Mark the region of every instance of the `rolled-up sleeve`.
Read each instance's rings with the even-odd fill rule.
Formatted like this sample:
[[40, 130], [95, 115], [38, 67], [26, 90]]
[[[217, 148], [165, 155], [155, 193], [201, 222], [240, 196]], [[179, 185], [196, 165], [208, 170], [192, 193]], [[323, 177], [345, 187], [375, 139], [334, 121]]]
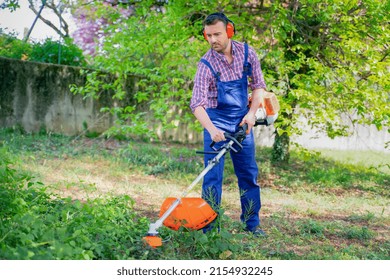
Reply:
[[249, 84], [250, 88], [253, 90], [261, 88], [266, 89], [266, 86], [263, 74], [261, 68], [260, 62], [254, 50], [250, 47], [249, 50], [249, 62], [251, 63], [252, 67], [252, 73], [251, 80]]
[[197, 70], [194, 81], [194, 85], [192, 93], [192, 97], [190, 103], [190, 107], [193, 113], [196, 108], [200, 106], [206, 108], [208, 107], [208, 95], [210, 84], [211, 71], [208, 68], [204, 63], [199, 62], [198, 65]]

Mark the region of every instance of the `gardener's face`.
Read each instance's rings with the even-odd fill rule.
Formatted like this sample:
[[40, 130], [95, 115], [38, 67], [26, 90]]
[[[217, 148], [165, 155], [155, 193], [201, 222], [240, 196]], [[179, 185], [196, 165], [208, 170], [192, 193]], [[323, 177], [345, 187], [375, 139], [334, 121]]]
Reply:
[[212, 48], [216, 51], [220, 53], [223, 53], [227, 48], [229, 44], [229, 39], [227, 35], [226, 28], [226, 27], [223, 22], [219, 21], [212, 25], [207, 25], [203, 28], [207, 36], [208, 41], [211, 47]]

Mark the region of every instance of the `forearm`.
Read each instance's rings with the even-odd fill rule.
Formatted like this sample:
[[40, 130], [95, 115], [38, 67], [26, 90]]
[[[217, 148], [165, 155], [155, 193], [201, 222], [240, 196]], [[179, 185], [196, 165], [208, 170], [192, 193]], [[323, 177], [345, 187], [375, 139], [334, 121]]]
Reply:
[[247, 114], [246, 114], [242, 120], [241, 124], [247, 123], [248, 124], [248, 128], [247, 133], [249, 133], [254, 125], [255, 125], [256, 119], [256, 113], [261, 103], [262, 104], [264, 105], [264, 100], [265, 90], [266, 89], [261, 88], [253, 90], [251, 98], [251, 105]]
[[200, 106], [196, 108], [195, 107], [194, 114], [197, 119], [206, 130], [210, 132], [211, 131], [216, 128], [215, 127], [214, 125], [211, 121], [207, 113], [203, 107]]
[[265, 89], [261, 88], [253, 90], [252, 95], [251, 101], [251, 105], [248, 113], [251, 114], [255, 115], [258, 108], [259, 108], [260, 104], [263, 104], [264, 106], [264, 97], [266, 92]]
[[201, 106], [197, 107], [196, 107], [193, 113], [197, 119], [201, 124], [209, 133], [210, 134], [213, 141], [217, 142], [225, 140], [224, 133], [224, 132], [218, 129], [212, 122], [205, 109]]

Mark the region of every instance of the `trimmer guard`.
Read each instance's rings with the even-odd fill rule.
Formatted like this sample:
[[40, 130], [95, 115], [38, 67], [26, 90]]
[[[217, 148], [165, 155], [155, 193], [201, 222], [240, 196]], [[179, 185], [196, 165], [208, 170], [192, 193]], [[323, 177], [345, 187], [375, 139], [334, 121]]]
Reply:
[[[213, 221], [217, 216], [217, 214], [206, 201], [201, 198], [182, 198], [179, 205], [178, 205], [163, 223], [165, 226], [174, 230], [178, 230], [182, 226], [189, 229], [196, 230], [201, 229]], [[161, 207], [159, 216], [161, 217], [167, 210], [177, 198], [168, 197], [164, 202]]]

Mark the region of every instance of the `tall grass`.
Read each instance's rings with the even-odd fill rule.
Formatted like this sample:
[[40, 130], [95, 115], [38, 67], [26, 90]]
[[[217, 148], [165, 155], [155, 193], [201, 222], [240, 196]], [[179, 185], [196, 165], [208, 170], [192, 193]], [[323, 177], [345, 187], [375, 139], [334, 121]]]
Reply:
[[12, 168], [12, 163], [9, 159], [9, 155], [3, 148], [0, 153], [0, 259], [115, 259], [138, 258], [142, 257], [142, 253], [140, 253], [141, 237], [147, 225], [146, 219], [138, 216], [133, 208], [134, 202], [130, 197], [125, 195], [84, 201], [58, 197], [41, 183], [35, 182], [28, 176]]

